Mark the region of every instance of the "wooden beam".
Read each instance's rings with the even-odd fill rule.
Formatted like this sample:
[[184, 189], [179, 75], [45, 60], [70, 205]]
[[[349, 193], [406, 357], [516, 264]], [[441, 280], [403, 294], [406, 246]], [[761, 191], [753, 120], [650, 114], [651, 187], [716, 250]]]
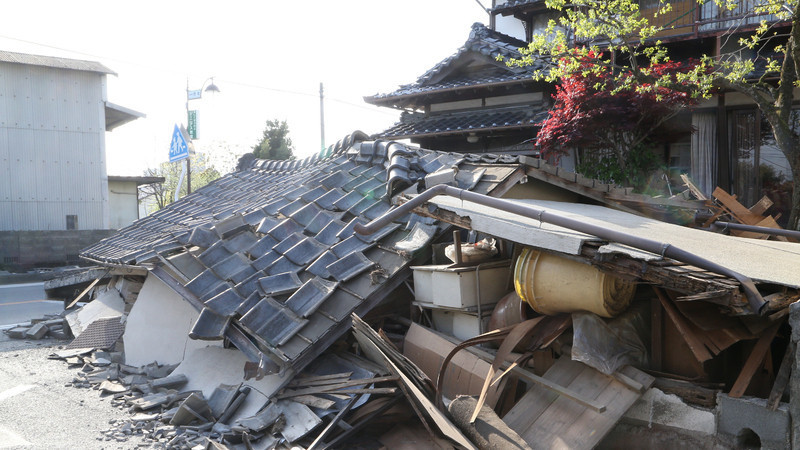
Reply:
[[729, 397], [738, 398], [742, 396], [751, 382], [752, 378], [764, 360], [766, 354], [770, 349], [770, 345], [782, 323], [782, 321], [773, 325], [764, 332], [753, 348], [738, 377], [729, 393]]
[[664, 310], [667, 314], [680, 333], [692, 352], [696, 360], [701, 363], [712, 358], [712, 356], [701, 341], [688, 325], [675, 307], [666, 296], [662, 290], [656, 287], [653, 287]]
[[93, 288], [98, 284], [100, 280], [104, 278], [108, 271], [106, 271], [104, 275], [101, 276], [96, 279], [88, 286], [73, 300], [64, 309], [69, 309], [75, 305], [81, 299]]
[[792, 341], [790, 341], [783, 358], [778, 372], [767, 402], [767, 408], [772, 411], [777, 410], [784, 392], [790, 380], [790, 377], [795, 358], [796, 344]]

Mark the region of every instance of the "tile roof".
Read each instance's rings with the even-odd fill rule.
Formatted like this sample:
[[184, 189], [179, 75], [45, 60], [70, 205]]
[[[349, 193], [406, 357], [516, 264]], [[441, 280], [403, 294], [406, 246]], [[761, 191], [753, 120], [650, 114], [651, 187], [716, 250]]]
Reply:
[[0, 62], [15, 63], [63, 69], [93, 72], [116, 75], [116, 73], [99, 62], [66, 58], [37, 55], [13, 52], [0, 50]]
[[510, 68], [499, 62], [491, 69], [471, 74], [461, 74], [445, 80], [438, 80], [439, 76], [454, 66], [461, 60], [471, 54], [478, 54], [488, 57], [492, 62], [499, 54], [506, 58], [520, 58], [519, 48], [526, 47], [526, 42], [492, 30], [480, 23], [474, 23], [468, 39], [463, 46], [458, 49], [456, 53], [445, 59], [419, 77], [415, 83], [404, 85], [390, 93], [378, 94], [364, 98], [369, 103], [374, 103], [384, 99], [450, 89], [467, 86], [487, 85], [487, 84], [526, 80], [531, 78], [533, 71], [540, 67]]
[[439, 230], [435, 221], [409, 214], [369, 236], [356, 235], [352, 229], [357, 222], [366, 222], [392, 208], [390, 196], [410, 188], [430, 173], [445, 167], [459, 167], [455, 182], [461, 187], [488, 194], [521, 166], [515, 165], [488, 166], [482, 162], [517, 163], [517, 158], [492, 155], [465, 155], [425, 150], [390, 141], [367, 141], [367, 136], [357, 131], [319, 155], [300, 161], [275, 161], [255, 160], [249, 167], [223, 177], [84, 250], [80, 256], [103, 264], [144, 265], [201, 311], [190, 335], [196, 339], [220, 339], [233, 333], [246, 333], [249, 345], [253, 345], [272, 362], [267, 371], [302, 368], [350, 327], [346, 320], [352, 312], [365, 313], [406, 278], [412, 258]]
[[537, 109], [530, 106], [515, 108], [501, 108], [433, 115], [427, 116], [421, 113], [403, 113], [399, 122], [388, 129], [377, 134], [377, 136], [395, 139], [433, 135], [441, 135], [513, 128], [536, 127], [547, 117], [548, 112], [544, 107]]
[[491, 9], [491, 12], [495, 14], [500, 13], [506, 13], [516, 8], [524, 7], [533, 5], [540, 4], [544, 5], [544, 0], [508, 0], [503, 3], [498, 5]]

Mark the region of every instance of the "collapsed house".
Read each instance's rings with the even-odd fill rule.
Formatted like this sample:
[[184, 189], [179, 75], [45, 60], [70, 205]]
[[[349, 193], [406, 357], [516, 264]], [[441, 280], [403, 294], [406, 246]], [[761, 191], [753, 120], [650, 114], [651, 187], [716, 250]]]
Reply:
[[[554, 168], [537, 159], [504, 155], [442, 153], [388, 141], [372, 141], [356, 132], [321, 154], [301, 161], [254, 161], [248, 168], [228, 175], [83, 251], [81, 256], [102, 266], [112, 280], [101, 288], [90, 284], [96, 297], [69, 320], [76, 338], [61, 357], [74, 358], [92, 348], [125, 350], [115, 375], [129, 382], [150, 372], [135, 388], [106, 385], [117, 401], [181, 428], [184, 437], [245, 448], [270, 448], [285, 444], [321, 448], [338, 446], [381, 418], [396, 426], [401, 398], [433, 438], [465, 448], [497, 446], [485, 424], [508, 429], [505, 443], [518, 446], [592, 448], [609, 439], [622, 439], [617, 422], [655, 424], [695, 444], [712, 442], [719, 433], [739, 442], [788, 447], [791, 434], [786, 392], [795, 348], [786, 323], [790, 305], [800, 297], [800, 247], [791, 242], [739, 238], [673, 225], [626, 212], [667, 210], [665, 201], [646, 203], [643, 197]], [[409, 434], [395, 430], [382, 436], [384, 445]], [[92, 380], [109, 381], [108, 370], [100, 370]], [[443, 412], [442, 397], [450, 400], [449, 415]], [[163, 441], [175, 444], [180, 432]], [[699, 204], [675, 200], [681, 206]]]

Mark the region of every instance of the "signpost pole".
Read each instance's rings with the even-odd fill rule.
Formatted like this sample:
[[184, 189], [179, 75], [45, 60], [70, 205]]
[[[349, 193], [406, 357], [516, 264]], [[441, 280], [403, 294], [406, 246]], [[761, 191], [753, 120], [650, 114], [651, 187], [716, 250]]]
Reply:
[[[187, 188], [187, 195], [191, 194], [191, 175], [190, 156], [186, 158], [186, 166]], [[189, 80], [187, 76], [186, 93], [186, 104], [185, 102], [186, 107], [187, 127], [189, 126]]]

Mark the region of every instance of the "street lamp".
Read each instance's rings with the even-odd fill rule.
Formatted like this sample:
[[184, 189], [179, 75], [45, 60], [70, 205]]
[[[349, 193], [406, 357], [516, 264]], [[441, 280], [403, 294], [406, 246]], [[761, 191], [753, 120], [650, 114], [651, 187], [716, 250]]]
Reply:
[[[186, 95], [187, 129], [190, 139], [197, 139], [197, 118], [196, 111], [189, 111], [189, 101], [202, 98], [202, 91], [218, 93], [220, 90], [214, 83], [214, 77], [207, 78], [198, 90], [190, 90], [188, 77], [187, 76]], [[190, 158], [186, 158], [187, 165], [186, 169], [187, 183], [187, 195], [191, 193], [191, 177]], [[207, 87], [205, 83], [209, 83]]]

